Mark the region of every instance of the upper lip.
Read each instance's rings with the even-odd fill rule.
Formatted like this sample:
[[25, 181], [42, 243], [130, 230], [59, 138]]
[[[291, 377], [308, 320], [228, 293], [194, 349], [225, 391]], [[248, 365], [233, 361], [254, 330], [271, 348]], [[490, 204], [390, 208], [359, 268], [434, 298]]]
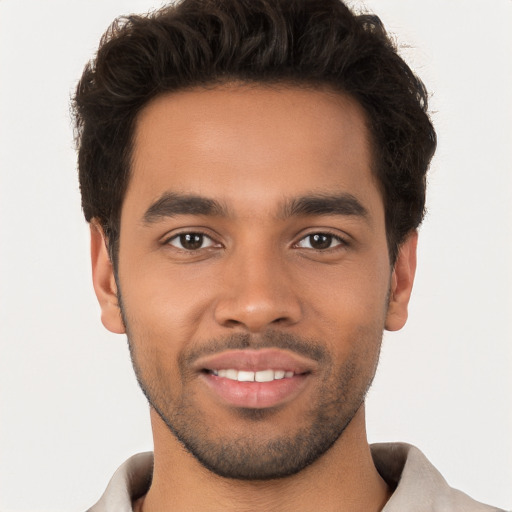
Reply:
[[269, 369], [291, 371], [297, 374], [307, 373], [312, 372], [315, 366], [315, 362], [310, 359], [287, 350], [270, 348], [257, 350], [249, 349], [224, 351], [216, 354], [204, 356], [197, 359], [193, 365], [194, 369], [198, 371], [226, 369], [235, 369], [245, 371], [261, 371]]

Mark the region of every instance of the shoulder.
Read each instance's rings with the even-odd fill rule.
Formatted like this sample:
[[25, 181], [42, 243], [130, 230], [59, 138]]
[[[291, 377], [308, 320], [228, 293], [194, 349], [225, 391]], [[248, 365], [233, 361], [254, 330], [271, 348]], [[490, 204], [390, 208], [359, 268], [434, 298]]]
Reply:
[[371, 446], [372, 454], [376, 468], [387, 483], [395, 490], [382, 512], [403, 512], [413, 510], [418, 512], [504, 512], [500, 509], [477, 502], [464, 493], [449, 486], [446, 481], [439, 472], [419, 449], [406, 443], [379, 443]]
[[105, 491], [98, 502], [87, 511], [89, 512], [133, 512], [133, 503], [147, 492], [151, 483], [153, 468], [153, 452], [143, 452], [135, 455], [131, 457], [122, 464], [113, 475]]

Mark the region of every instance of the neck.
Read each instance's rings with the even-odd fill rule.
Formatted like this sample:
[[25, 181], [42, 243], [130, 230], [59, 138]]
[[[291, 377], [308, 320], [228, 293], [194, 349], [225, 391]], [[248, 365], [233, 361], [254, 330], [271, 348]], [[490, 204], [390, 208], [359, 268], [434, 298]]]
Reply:
[[206, 469], [182, 447], [155, 412], [151, 411], [155, 450], [154, 471], [152, 485], [146, 496], [137, 502], [135, 510], [146, 512], [154, 512], [171, 509], [193, 511], [246, 511], [258, 509], [272, 511], [320, 510], [325, 511], [376, 512], [381, 510], [390, 496], [390, 490], [375, 468], [366, 436], [364, 409], [363, 405], [342, 435], [325, 454], [312, 464], [293, 476], [267, 481], [245, 481], [223, 478]]

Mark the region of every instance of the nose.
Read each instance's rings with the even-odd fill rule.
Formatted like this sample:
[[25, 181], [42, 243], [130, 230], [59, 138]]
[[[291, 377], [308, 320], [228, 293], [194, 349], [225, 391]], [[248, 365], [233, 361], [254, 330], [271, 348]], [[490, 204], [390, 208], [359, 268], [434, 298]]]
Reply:
[[297, 284], [294, 280], [289, 267], [283, 259], [273, 251], [261, 249], [257, 251], [249, 251], [250, 255], [235, 255], [227, 262], [223, 280], [215, 307], [215, 319], [217, 323], [225, 327], [236, 327], [252, 333], [262, 332], [271, 327], [282, 326], [290, 326], [299, 322], [302, 316], [302, 307], [297, 292]]

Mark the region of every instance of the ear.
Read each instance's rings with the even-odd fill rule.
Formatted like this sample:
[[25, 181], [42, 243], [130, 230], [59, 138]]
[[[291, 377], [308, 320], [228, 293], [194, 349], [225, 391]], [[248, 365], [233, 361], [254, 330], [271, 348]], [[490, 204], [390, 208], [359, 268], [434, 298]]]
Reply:
[[395, 331], [400, 329], [405, 325], [408, 315], [408, 306], [412, 290], [415, 275], [417, 259], [416, 256], [418, 236], [417, 231], [413, 231], [408, 236], [401, 246], [395, 263], [391, 278], [390, 294], [387, 314], [385, 328], [390, 331]]
[[102, 228], [95, 218], [90, 222], [92, 274], [94, 290], [101, 308], [101, 320], [104, 326], [111, 332], [121, 334], [125, 333], [125, 329], [121, 314], [117, 296], [117, 286], [115, 281], [113, 267], [107, 249], [107, 242]]

